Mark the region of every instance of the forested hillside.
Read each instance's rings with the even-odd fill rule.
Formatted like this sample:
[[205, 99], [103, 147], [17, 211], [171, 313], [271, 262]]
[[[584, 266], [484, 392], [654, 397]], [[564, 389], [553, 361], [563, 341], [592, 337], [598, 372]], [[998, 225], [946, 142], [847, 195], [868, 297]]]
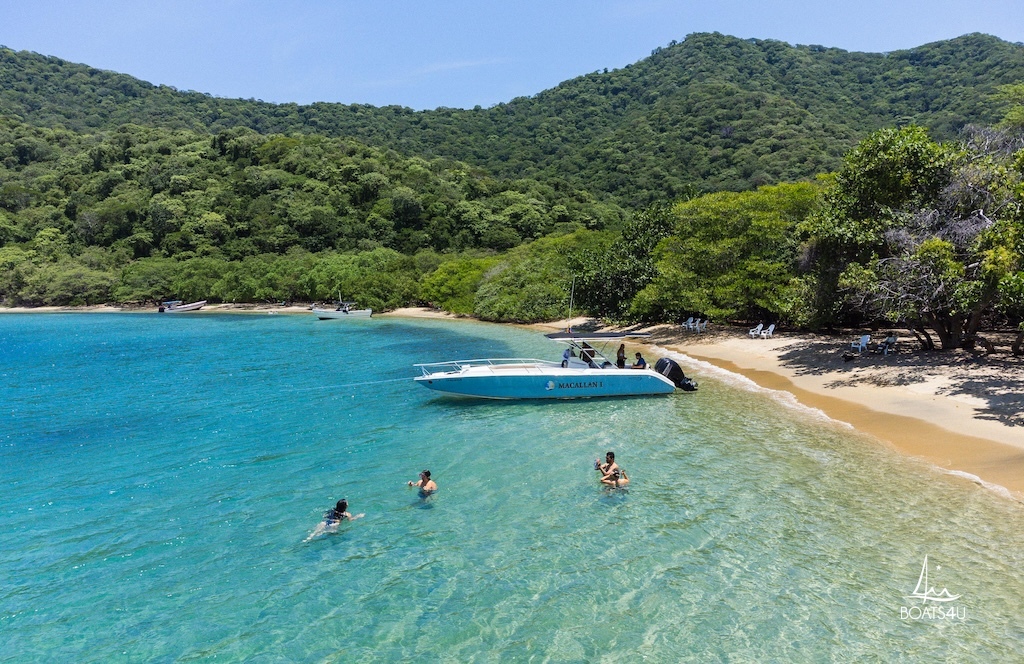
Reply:
[[[411, 158], [346, 139], [309, 135], [261, 135], [242, 127], [215, 134], [124, 125], [112, 132], [94, 135], [33, 127], [0, 117], [0, 267], [0, 297], [23, 304], [71, 303], [112, 299], [147, 300], [183, 292], [212, 297], [213, 282], [225, 272], [227, 264], [259, 257], [341, 252], [377, 252], [365, 267], [386, 270], [379, 259], [421, 256], [415, 276], [438, 265], [440, 253], [495, 253], [552, 234], [620, 226], [626, 213], [612, 203], [596, 201], [586, 192], [527, 179], [497, 180], [483, 171], [452, 160]], [[275, 284], [258, 291], [222, 285], [219, 297], [226, 299], [335, 298], [339, 284], [333, 277], [328, 282], [307, 282], [301, 289]], [[160, 267], [160, 278], [115, 293], [116, 274], [140, 258]], [[178, 265], [217, 273], [210, 280], [176, 285], [172, 279]], [[409, 289], [375, 298], [377, 308], [403, 304], [416, 293]], [[292, 259], [295, 271], [309, 270], [309, 263]], [[98, 278], [96, 289], [75, 290]]]
[[[530, 322], [564, 316], [572, 279], [579, 308], [616, 321], [664, 321], [696, 316], [725, 320], [768, 320], [818, 328], [883, 321], [913, 329], [925, 346], [951, 348], [978, 343], [981, 326], [1022, 322], [1024, 298], [1024, 47], [977, 34], [885, 56], [695, 34], [626, 69], [580, 77], [548, 91], [487, 109], [427, 111], [320, 104], [304, 107], [222, 99], [150, 86], [135, 79], [29, 54], [0, 51], [0, 303], [28, 305], [151, 301], [167, 297], [241, 302], [351, 298], [377, 310], [423, 302], [488, 320]], [[1024, 350], [1024, 330], [1013, 349]]]
[[991, 124], [999, 117], [989, 98], [996, 86], [1024, 80], [1024, 46], [977, 34], [888, 54], [855, 53], [821, 46], [794, 46], [771, 40], [743, 40], [718, 34], [693, 34], [681, 43], [658, 49], [649, 58], [622, 69], [585, 75], [543, 92], [486, 109], [414, 111], [405, 108], [321, 103], [305, 106], [226, 99], [149, 84], [133, 78], [30, 53], [0, 50], [0, 113], [37, 126], [82, 130], [111, 129], [125, 123], [215, 133], [240, 125], [264, 134], [301, 132], [351, 138], [413, 156], [451, 158], [486, 168], [496, 178], [564, 179], [577, 188], [613, 195], [620, 203], [633, 206], [707, 191], [746, 190], [765, 184], [803, 179], [840, 167], [842, 155], [868, 133], [882, 127], [912, 122], [930, 128], [937, 139], [949, 139], [966, 123]]

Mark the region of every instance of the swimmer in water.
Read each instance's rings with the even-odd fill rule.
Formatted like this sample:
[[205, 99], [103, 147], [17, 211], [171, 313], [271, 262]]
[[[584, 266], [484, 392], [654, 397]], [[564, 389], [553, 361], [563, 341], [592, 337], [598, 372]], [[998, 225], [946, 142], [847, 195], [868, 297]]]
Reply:
[[308, 542], [312, 539], [327, 532], [336, 532], [341, 522], [345, 520], [353, 521], [366, 515], [362, 513], [357, 515], [353, 515], [348, 512], [348, 504], [347, 499], [342, 499], [337, 502], [335, 507], [325, 512], [324, 519], [304, 541]]
[[347, 511], [348, 507], [347, 499], [343, 499], [338, 501], [335, 507], [326, 512], [324, 520], [328, 525], [334, 525], [345, 519], [352, 520], [352, 515]]
[[438, 488], [436, 483], [431, 478], [431, 474], [429, 470], [423, 470], [419, 476], [419, 480], [415, 482], [411, 481], [407, 482], [409, 487], [415, 486], [419, 488], [419, 493], [421, 497], [426, 497], [437, 491]]
[[610, 451], [606, 453], [605, 463], [601, 463], [600, 460], [595, 460], [595, 470], [599, 471], [603, 475], [607, 475], [613, 472], [618, 466], [615, 461], [615, 453]]
[[612, 472], [602, 477], [601, 482], [606, 485], [616, 488], [622, 488], [629, 484], [629, 479], [623, 469], [616, 467]]

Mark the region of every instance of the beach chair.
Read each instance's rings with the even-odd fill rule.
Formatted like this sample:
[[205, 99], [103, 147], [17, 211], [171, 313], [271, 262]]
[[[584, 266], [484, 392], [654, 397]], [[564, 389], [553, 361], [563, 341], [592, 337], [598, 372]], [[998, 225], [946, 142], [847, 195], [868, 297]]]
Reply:
[[760, 338], [765, 339], [772, 338], [774, 330], [776, 326], [773, 322], [768, 328], [764, 330], [760, 333]]
[[851, 341], [851, 348], [857, 349], [858, 352], [863, 352], [867, 347], [870, 342], [871, 338], [870, 334], [866, 334], [861, 336], [859, 340]]
[[692, 330], [693, 328], [694, 317], [691, 317], [681, 324], [684, 330]]
[[701, 323], [701, 319], [697, 318], [696, 318], [690, 326], [690, 328], [694, 333], [699, 332], [700, 327]]
[[756, 338], [760, 335], [763, 328], [763, 323], [759, 323], [755, 328], [750, 329], [748, 333], [751, 338]]
[[707, 326], [709, 322], [709, 319], [706, 319], [698, 326], [696, 331], [699, 333], [706, 331]]

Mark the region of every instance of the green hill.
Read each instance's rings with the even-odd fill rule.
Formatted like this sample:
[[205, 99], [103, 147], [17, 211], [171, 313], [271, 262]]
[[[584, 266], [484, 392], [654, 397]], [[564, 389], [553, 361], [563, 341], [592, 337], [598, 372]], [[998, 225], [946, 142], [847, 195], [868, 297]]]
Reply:
[[743, 40], [718, 34], [695, 34], [623, 69], [582, 75], [541, 93], [485, 109], [413, 111], [407, 108], [321, 103], [304, 106], [222, 98], [155, 85], [126, 76], [31, 53], [0, 49], [0, 113], [33, 125], [85, 131], [110, 130], [126, 123], [216, 133], [241, 125], [262, 133], [312, 133], [349, 138], [412, 156], [452, 158], [485, 168], [496, 177], [538, 179], [611, 195], [623, 204], [638, 205], [704, 191], [743, 190], [765, 184], [802, 179], [839, 167], [841, 155], [871, 130], [912, 121], [930, 128], [937, 139], [951, 138], [966, 123], [990, 124], [1000, 116], [988, 98], [997, 85], [1024, 80], [1024, 47], [978, 33], [888, 54], [857, 53], [819, 46], [794, 46], [771, 40]]

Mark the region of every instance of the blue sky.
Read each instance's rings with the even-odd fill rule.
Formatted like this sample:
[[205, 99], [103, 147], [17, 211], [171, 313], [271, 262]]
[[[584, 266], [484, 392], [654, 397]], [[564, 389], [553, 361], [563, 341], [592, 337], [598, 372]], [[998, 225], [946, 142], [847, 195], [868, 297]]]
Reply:
[[519, 96], [532, 95], [581, 74], [624, 66], [648, 56], [653, 49], [694, 32], [719, 32], [744, 38], [778, 39], [793, 44], [818, 44], [856, 51], [882, 52], [903, 49], [972, 32], [984, 32], [1012, 42], [1024, 42], [1024, 0], [644, 0], [536, 1], [489, 3], [484, 0], [226, 0], [149, 2], [145, 0], [0, 0], [0, 44], [18, 50], [26, 50], [125, 73], [147, 81], [228, 97], [255, 98], [273, 102], [397, 104], [414, 108], [489, 106]]

